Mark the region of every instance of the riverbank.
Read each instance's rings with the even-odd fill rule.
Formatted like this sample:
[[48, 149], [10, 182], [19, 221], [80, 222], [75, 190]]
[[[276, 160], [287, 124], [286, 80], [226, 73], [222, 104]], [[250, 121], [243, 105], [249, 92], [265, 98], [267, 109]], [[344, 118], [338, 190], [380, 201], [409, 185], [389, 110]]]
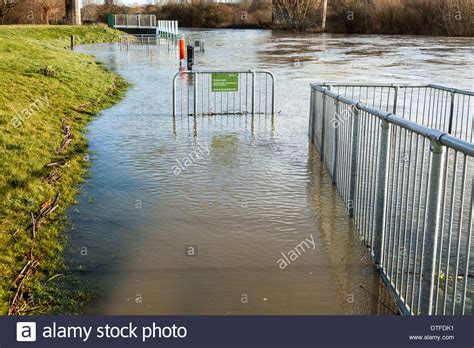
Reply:
[[121, 98], [126, 88], [126, 82], [89, 56], [72, 52], [69, 48], [70, 35], [75, 35], [76, 44], [118, 41], [121, 32], [98, 26], [83, 27], [61, 26], [1, 26], [0, 31], [0, 193], [2, 200], [0, 212], [0, 314], [25, 314], [68, 313], [75, 312], [85, 294], [77, 287], [72, 295], [65, 287], [67, 277], [63, 269], [62, 254], [64, 239], [62, 232], [66, 223], [64, 215], [66, 208], [72, 204], [88, 165], [87, 142], [83, 134], [84, 128], [97, 112], [114, 104]]
[[472, 23], [474, 18], [469, 1], [441, 0], [432, 0], [427, 2], [394, 0], [385, 2], [375, 1], [335, 0], [328, 3], [326, 29], [322, 29], [323, 8], [316, 2], [303, 12], [298, 6], [293, 6], [285, 0], [273, 1], [273, 9], [269, 1], [252, 1], [246, 6], [242, 5], [213, 3], [181, 4], [168, 4], [155, 8], [151, 7], [145, 12], [155, 14], [159, 19], [178, 20], [181, 27], [198, 28], [204, 28], [269, 29], [318, 33], [324, 31], [329, 33], [352, 34], [418, 35], [429, 36], [443, 36], [472, 37], [473, 33]]

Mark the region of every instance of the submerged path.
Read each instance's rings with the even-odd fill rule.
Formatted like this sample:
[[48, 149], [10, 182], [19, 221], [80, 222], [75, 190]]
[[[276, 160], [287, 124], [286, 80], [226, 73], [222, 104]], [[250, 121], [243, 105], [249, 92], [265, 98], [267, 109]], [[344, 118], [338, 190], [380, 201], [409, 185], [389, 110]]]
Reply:
[[[171, 80], [178, 68], [175, 59], [166, 51], [133, 48], [127, 53], [112, 44], [80, 47], [116, 70], [133, 84], [124, 101], [103, 113], [90, 126], [89, 138], [93, 163], [90, 176], [83, 188], [79, 204], [70, 210], [71, 266], [82, 269], [81, 279], [97, 293], [89, 311], [93, 313], [125, 314], [366, 314], [379, 312], [380, 282], [354, 233], [344, 207], [318, 157], [309, 150], [307, 135], [309, 82], [349, 78], [351, 69], [340, 60], [347, 43], [344, 39], [327, 40], [322, 48], [298, 38], [273, 36], [269, 31], [211, 31], [202, 33], [206, 38], [206, 54], [197, 56], [196, 69], [256, 68], [273, 70], [277, 77], [277, 116], [274, 124], [266, 117], [257, 117], [255, 131], [251, 129], [249, 119], [243, 116], [199, 118], [196, 130], [192, 118], [179, 117], [173, 125], [171, 113]], [[319, 77], [315, 72], [320, 59], [328, 59], [327, 72]], [[380, 68], [372, 74], [382, 80], [391, 77], [390, 68]], [[378, 59], [371, 56], [370, 42], [361, 37], [361, 45], [366, 47], [367, 62]], [[195, 150], [202, 155], [183, 165]], [[390, 78], [402, 78], [406, 71], [400, 70]], [[453, 52], [458, 56], [469, 53]], [[401, 58], [392, 58], [400, 64]]]

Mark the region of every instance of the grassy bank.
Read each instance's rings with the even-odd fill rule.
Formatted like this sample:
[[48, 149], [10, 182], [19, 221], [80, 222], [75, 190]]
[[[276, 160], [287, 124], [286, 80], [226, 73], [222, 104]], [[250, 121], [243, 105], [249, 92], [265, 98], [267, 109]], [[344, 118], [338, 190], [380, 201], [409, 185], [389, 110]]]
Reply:
[[77, 188], [85, 172], [88, 162], [86, 139], [82, 133], [86, 125], [96, 113], [118, 101], [126, 87], [125, 82], [88, 56], [72, 52], [68, 48], [71, 34], [76, 36], [76, 44], [115, 41], [122, 33], [101, 27], [0, 26], [0, 283], [0, 314], [34, 314], [68, 312], [76, 312], [83, 295], [77, 288], [74, 294], [64, 290], [68, 279], [63, 274], [62, 253], [64, 242], [62, 235], [65, 223], [64, 217], [65, 209], [73, 203]]

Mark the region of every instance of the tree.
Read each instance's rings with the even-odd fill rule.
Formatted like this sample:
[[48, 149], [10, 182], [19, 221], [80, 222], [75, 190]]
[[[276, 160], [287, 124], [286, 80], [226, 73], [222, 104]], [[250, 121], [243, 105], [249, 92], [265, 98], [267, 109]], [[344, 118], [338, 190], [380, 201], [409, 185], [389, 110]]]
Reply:
[[37, 5], [41, 11], [43, 16], [42, 18], [44, 23], [46, 24], [50, 24], [50, 15], [52, 12], [56, 12], [61, 9], [63, 2], [63, 0], [36, 0]]
[[109, 13], [120, 14], [128, 14], [130, 9], [128, 6], [120, 5], [116, 4], [115, 0], [105, 0], [103, 5], [98, 5], [97, 8], [97, 17], [99, 21], [103, 23], [107, 23], [107, 14]]
[[298, 31], [303, 30], [311, 26], [314, 22], [317, 11], [321, 6], [322, 0], [273, 0], [273, 7], [274, 19], [287, 30], [296, 30]]
[[17, 6], [25, 2], [25, 0], [0, 0], [0, 13], [1, 23], [4, 24], [4, 22], [5, 18], [12, 9]]

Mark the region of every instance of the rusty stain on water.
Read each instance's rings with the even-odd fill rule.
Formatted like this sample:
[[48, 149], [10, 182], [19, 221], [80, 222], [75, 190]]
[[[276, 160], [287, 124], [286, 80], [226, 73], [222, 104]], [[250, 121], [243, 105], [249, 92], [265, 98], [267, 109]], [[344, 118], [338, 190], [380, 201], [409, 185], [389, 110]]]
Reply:
[[[171, 113], [171, 81], [178, 68], [176, 59], [164, 50], [132, 48], [126, 53], [113, 44], [81, 46], [77, 50], [92, 54], [133, 83], [123, 102], [101, 113], [90, 125], [88, 134], [92, 163], [89, 176], [82, 188], [78, 203], [69, 210], [70, 229], [67, 256], [70, 268], [83, 270], [78, 274], [82, 284], [93, 290], [94, 298], [85, 311], [89, 313], [124, 314], [375, 314], [380, 312], [380, 281], [354, 232], [346, 211], [317, 155], [308, 146], [309, 83], [315, 81], [441, 83], [461, 88], [473, 86], [472, 78], [460, 72], [472, 70], [467, 40], [450, 38], [451, 49], [441, 61], [430, 48], [448, 44], [442, 38], [273, 34], [269, 31], [201, 30], [187, 33], [206, 38], [206, 53], [197, 53], [195, 69], [269, 69], [277, 76], [277, 113], [274, 124], [266, 116], [256, 117], [254, 130], [248, 116], [223, 116], [199, 118], [195, 124], [192, 117], [178, 117], [173, 125]], [[451, 66], [449, 61], [463, 61], [465, 66]], [[282, 258], [288, 259], [286, 268], [279, 267]]]

